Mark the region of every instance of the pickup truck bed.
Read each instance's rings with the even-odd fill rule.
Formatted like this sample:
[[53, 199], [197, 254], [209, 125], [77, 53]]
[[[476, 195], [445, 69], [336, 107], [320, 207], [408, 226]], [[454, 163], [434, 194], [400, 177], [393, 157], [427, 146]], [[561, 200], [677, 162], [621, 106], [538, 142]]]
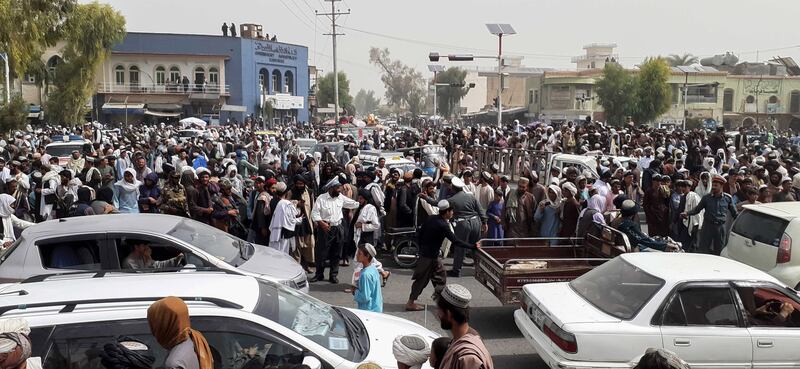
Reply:
[[[515, 304], [519, 302], [522, 287], [526, 284], [570, 281], [624, 252], [631, 251], [626, 237], [610, 227], [598, 226], [583, 239], [549, 239], [539, 238], [508, 240], [492, 240], [488, 242], [482, 242], [483, 247], [478, 250], [475, 261], [475, 278], [486, 287], [504, 304]], [[492, 243], [501, 245], [490, 247]]]

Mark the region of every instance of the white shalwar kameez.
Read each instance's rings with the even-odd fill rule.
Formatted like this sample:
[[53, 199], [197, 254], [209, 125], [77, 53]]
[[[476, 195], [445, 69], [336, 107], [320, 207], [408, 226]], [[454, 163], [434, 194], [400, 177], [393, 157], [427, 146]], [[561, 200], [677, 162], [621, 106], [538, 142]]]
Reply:
[[295, 237], [282, 238], [282, 229], [284, 228], [290, 231], [294, 231], [296, 225], [302, 221], [302, 218], [298, 217], [299, 213], [295, 205], [290, 200], [282, 199], [277, 203], [270, 225], [270, 238], [269, 246], [279, 251], [289, 254], [295, 246]]

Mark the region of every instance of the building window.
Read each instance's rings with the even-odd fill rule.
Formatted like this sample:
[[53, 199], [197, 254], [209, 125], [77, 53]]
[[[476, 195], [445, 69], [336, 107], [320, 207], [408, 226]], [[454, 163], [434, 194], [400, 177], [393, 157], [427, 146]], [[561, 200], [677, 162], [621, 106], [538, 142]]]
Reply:
[[746, 98], [746, 102], [747, 104], [751, 104], [755, 102], [755, 97], [751, 95], [748, 95]]
[[281, 93], [280, 89], [282, 85], [281, 80], [281, 72], [277, 69], [272, 71], [272, 92], [275, 93]]
[[528, 105], [532, 105], [533, 103], [534, 94], [534, 90], [530, 89], [528, 95]]
[[201, 88], [205, 81], [205, 68], [199, 66], [195, 68], [194, 73], [194, 82], [197, 86], [195, 87]]
[[47, 66], [47, 70], [49, 74], [51, 81], [55, 80], [57, 66], [63, 62], [62, 58], [57, 55], [55, 55], [48, 59]]
[[267, 69], [266, 68], [262, 68], [259, 72], [259, 91], [265, 95], [269, 95], [268, 81], [269, 73]]
[[214, 85], [218, 85], [219, 83], [219, 72], [217, 68], [213, 67], [212, 66], [209, 70], [209, 83]]
[[294, 86], [293, 88], [294, 82], [293, 73], [290, 71], [286, 71], [285, 76], [285, 87], [283, 92], [285, 92], [289, 94], [293, 94], [294, 92]]
[[768, 102], [771, 104], [776, 104], [778, 103], [778, 99], [777, 96], [773, 95], [769, 98]]
[[172, 66], [171, 68], [170, 66], [169, 79], [172, 82], [178, 83], [181, 82], [181, 73], [179, 67], [175, 66]]
[[534, 90], [534, 99], [533, 103], [536, 104], [538, 104], [539, 100], [539, 92], [538, 90]]
[[131, 86], [138, 86], [139, 84], [139, 67], [134, 65], [129, 67], [129, 82]]
[[800, 113], [800, 91], [795, 90], [791, 92], [790, 99], [790, 113], [797, 114], [795, 113]]
[[701, 85], [699, 86], [689, 86], [687, 90], [686, 103], [717, 103], [717, 86], [713, 85]]
[[122, 65], [117, 65], [115, 68], [115, 84], [118, 85], [124, 85], [125, 83], [125, 69]]
[[726, 112], [731, 112], [733, 111], [734, 91], [733, 89], [726, 89], [724, 90], [723, 101], [723, 111]]
[[25, 83], [32, 84], [36, 83], [36, 79], [34, 75], [30, 74], [25, 74], [24, 79]]
[[157, 85], [165, 85], [166, 83], [166, 71], [165, 67], [161, 66], [157, 66], [155, 70], [155, 81]]

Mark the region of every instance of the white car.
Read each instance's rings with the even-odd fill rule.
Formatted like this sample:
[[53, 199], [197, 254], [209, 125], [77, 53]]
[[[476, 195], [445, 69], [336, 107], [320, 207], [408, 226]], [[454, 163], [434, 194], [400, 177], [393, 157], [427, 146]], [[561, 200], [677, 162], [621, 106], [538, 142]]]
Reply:
[[432, 342], [438, 335], [414, 323], [392, 316], [333, 306], [281, 285], [252, 277], [215, 272], [160, 273], [156, 272], [131, 274], [98, 272], [35, 277], [22, 283], [5, 285], [0, 291], [0, 314], [2, 318], [17, 317], [26, 319], [32, 328], [31, 336], [34, 357], [40, 357], [44, 368], [101, 368], [99, 353], [118, 336], [129, 336], [145, 343], [156, 360], [154, 367], [162, 367], [167, 353], [155, 340], [150, 331], [147, 319], [147, 308], [155, 301], [166, 296], [177, 296], [188, 304], [192, 327], [205, 335], [211, 348], [216, 368], [259, 368], [304, 363], [313, 369], [342, 368], [354, 369], [362, 362], [373, 362], [384, 368], [397, 368], [392, 352], [392, 341], [399, 334], [419, 334]]
[[626, 253], [598, 267], [569, 283], [530, 284], [525, 286], [522, 307], [513, 313], [517, 326], [542, 359], [552, 368], [629, 368], [635, 365], [648, 348], [663, 348], [674, 352], [694, 368], [763, 368], [798, 367], [800, 340], [800, 299], [795, 291], [763, 272], [732, 260], [710, 255], [675, 253]]
[[796, 289], [800, 288], [800, 255], [796, 255], [792, 259], [792, 252], [793, 240], [800, 242], [800, 202], [780, 202], [756, 205], [745, 205], [742, 213], [738, 215], [729, 234], [727, 245], [722, 251], [721, 255], [749, 265], [766, 272], [786, 284]]

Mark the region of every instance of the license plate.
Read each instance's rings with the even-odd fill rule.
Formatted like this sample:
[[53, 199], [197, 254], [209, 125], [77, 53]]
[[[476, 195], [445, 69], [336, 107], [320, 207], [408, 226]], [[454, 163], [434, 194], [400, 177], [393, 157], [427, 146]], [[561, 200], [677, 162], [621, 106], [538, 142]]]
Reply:
[[544, 314], [541, 310], [536, 307], [532, 307], [531, 310], [531, 318], [537, 327], [541, 327], [543, 322], [545, 318]]

